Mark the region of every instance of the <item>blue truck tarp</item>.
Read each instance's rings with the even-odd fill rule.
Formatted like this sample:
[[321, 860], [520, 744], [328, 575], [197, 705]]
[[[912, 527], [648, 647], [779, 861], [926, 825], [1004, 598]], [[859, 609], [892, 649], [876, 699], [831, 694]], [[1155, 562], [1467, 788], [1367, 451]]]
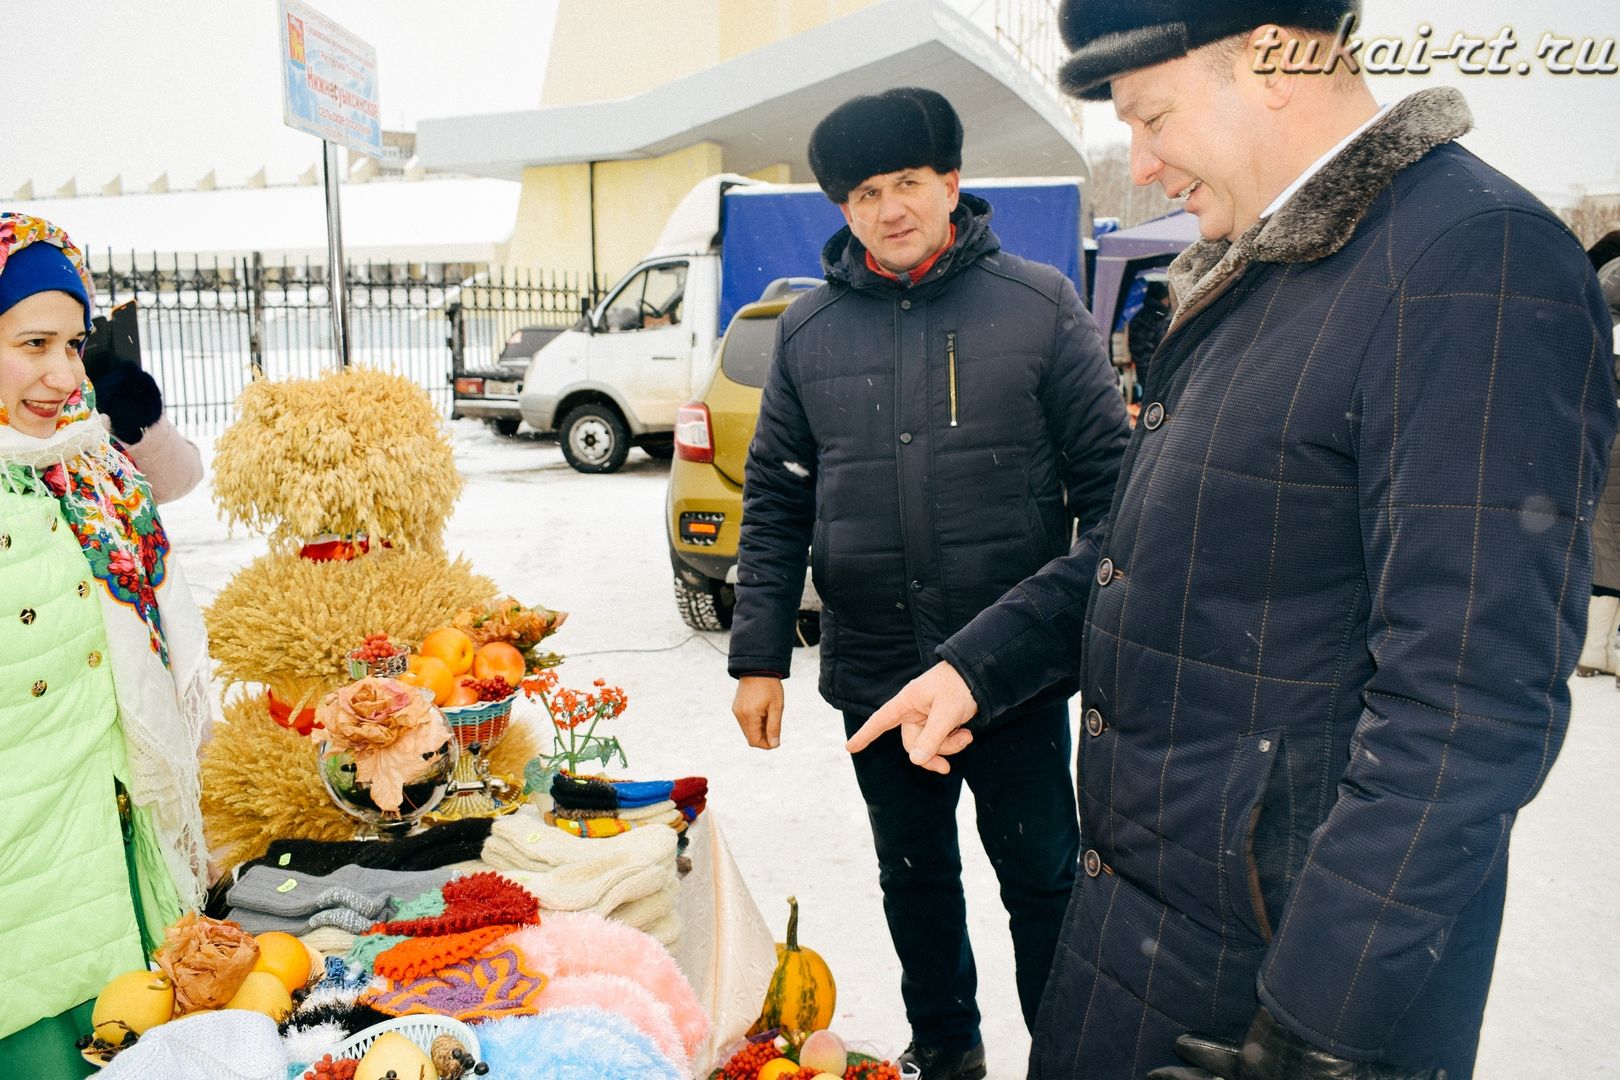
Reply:
[[[722, 205], [722, 280], [719, 328], [722, 334], [739, 308], [758, 299], [770, 281], [784, 277], [821, 277], [820, 253], [825, 242], [845, 224], [840, 210], [816, 188], [783, 189], [736, 187], [724, 193]], [[1083, 219], [1080, 183], [1057, 179], [964, 184], [964, 190], [984, 198], [992, 205], [991, 225], [1007, 252], [1056, 266], [1071, 279], [1082, 297], [1086, 296], [1082, 242]]]

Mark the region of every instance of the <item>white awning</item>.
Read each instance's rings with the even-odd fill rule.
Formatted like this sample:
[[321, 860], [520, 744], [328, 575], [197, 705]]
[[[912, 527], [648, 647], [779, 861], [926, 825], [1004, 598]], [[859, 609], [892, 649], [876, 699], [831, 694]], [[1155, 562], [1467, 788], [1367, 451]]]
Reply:
[[903, 85], [925, 86], [944, 94], [958, 111], [965, 129], [964, 172], [977, 175], [1089, 175], [1078, 127], [1053, 94], [982, 30], [937, 0], [888, 0], [639, 94], [615, 101], [539, 108], [530, 111], [421, 120], [417, 132], [418, 161], [427, 169], [520, 180], [524, 167], [654, 157], [708, 140], [722, 147], [726, 170], [743, 174], [786, 162], [795, 181], [812, 181], [806, 153], [809, 134], [822, 117], [848, 98]]

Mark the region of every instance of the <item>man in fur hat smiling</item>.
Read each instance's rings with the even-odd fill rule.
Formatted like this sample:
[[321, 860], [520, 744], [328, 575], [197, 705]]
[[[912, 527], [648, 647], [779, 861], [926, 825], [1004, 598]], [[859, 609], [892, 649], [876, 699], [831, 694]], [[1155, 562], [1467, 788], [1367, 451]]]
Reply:
[[[1023, 577], [1069, 549], [1071, 514], [1095, 529], [1107, 511], [1126, 437], [1125, 412], [1099, 333], [1062, 272], [1000, 251], [987, 202], [958, 190], [963, 130], [948, 100], [927, 89], [899, 88], [844, 103], [815, 127], [808, 151], [817, 180], [848, 222], [822, 250], [828, 283], [803, 295], [782, 315], [747, 466], [729, 671], [740, 680], [732, 711], [752, 746], [776, 749], [808, 548], [821, 600], [820, 691], [845, 716], [845, 735], [933, 660], [933, 649]], [[975, 1080], [986, 1073], [961, 877], [955, 813], [964, 780], [974, 793], [979, 831], [1010, 915], [1019, 1002], [1032, 1025], [1062, 924], [1080, 850], [1068, 760], [1070, 679], [1030, 688], [996, 731], [962, 755], [959, 772], [943, 777], [913, 768], [897, 735], [883, 740], [854, 765], [873, 831], [887, 920], [901, 967], [901, 989], [914, 1040], [903, 1056], [928, 1080]]]
[[[941, 662], [877, 712], [850, 748], [897, 726], [914, 762], [936, 772], [995, 724], [1002, 709], [1061, 672], [1080, 672], [1085, 731], [1079, 762], [1083, 862], [1034, 1037], [1030, 1076], [1120, 1080], [1375, 1080], [1471, 1076], [1500, 927], [1513, 816], [1537, 791], [1561, 745], [1592, 566], [1589, 527], [1616, 422], [1605, 307], [1578, 243], [1533, 196], [1455, 143], [1472, 121], [1457, 91], [1425, 89], [1383, 110], [1342, 56], [1331, 72], [1297, 70], [1313, 42], [1322, 61], [1355, 0], [1064, 0], [1065, 89], [1113, 105], [1132, 130], [1132, 177], [1185, 199], [1203, 234], [1170, 268], [1177, 311], [1153, 361], [1107, 527], [1096, 548], [1051, 564], [940, 647]], [[1552, 1075], [1551, 1062], [1522, 1060], [1523, 1076]]]

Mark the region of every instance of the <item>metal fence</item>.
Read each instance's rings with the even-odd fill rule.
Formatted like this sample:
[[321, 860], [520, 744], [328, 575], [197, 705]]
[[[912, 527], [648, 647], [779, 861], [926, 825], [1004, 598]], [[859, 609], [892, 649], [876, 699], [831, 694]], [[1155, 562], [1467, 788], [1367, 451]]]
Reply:
[[[339, 366], [331, 328], [327, 266], [313, 262], [269, 262], [258, 255], [230, 258], [160, 253], [138, 255], [108, 252], [90, 254], [96, 285], [96, 314], [104, 315], [132, 299], [137, 302], [142, 363], [162, 388], [168, 417], [189, 434], [217, 434], [231, 420], [235, 399], [252, 378], [312, 377]], [[414, 380], [449, 414], [452, 372], [463, 364], [474, 366], [493, 360], [512, 333], [522, 325], [567, 326], [600, 294], [600, 284], [586, 277], [483, 263], [351, 263], [347, 269], [352, 363], [394, 371]]]

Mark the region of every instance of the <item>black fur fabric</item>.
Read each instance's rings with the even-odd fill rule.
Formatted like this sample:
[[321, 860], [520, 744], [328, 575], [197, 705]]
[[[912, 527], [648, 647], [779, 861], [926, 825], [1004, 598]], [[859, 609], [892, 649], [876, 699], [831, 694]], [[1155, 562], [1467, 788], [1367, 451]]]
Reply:
[[808, 145], [809, 162], [821, 188], [833, 203], [844, 204], [853, 188], [873, 176], [925, 166], [943, 174], [961, 168], [963, 131], [959, 118], [948, 100], [933, 90], [902, 86], [874, 96], [857, 97], [839, 106], [815, 127]]
[[1067, 93], [1086, 100], [1102, 101], [1110, 98], [1109, 80], [1117, 75], [1174, 59], [1206, 44], [1271, 23], [1290, 28], [1335, 31], [1347, 14], [1360, 14], [1361, 0], [1116, 0], [1063, 0], [1059, 15], [1059, 31], [1072, 54], [1060, 69], [1060, 83]]
[[113, 435], [126, 446], [138, 443], [144, 435], [145, 429], [156, 423], [163, 413], [161, 392], [150, 374], [132, 364], [123, 363], [112, 366], [94, 382], [97, 410], [111, 419]]

